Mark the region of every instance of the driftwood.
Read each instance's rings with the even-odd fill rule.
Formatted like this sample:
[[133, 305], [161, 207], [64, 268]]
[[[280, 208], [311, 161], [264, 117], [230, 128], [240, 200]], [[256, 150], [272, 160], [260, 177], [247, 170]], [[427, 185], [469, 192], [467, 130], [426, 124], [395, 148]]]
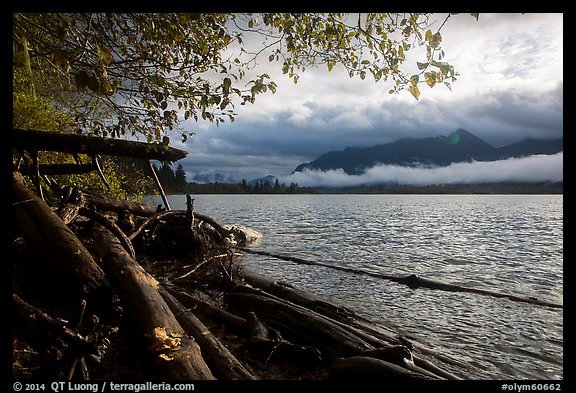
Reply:
[[215, 379], [202, 357], [199, 346], [193, 339], [188, 337], [159, 292], [159, 283], [129, 256], [116, 238], [106, 229], [100, 226], [96, 226], [94, 232], [94, 239], [96, 251], [103, 259], [110, 272], [117, 281], [122, 291], [123, 297], [134, 311], [155, 361], [156, 369], [161, 377], [168, 379]]
[[235, 247], [238, 249], [245, 252], [259, 255], [263, 255], [281, 259], [301, 264], [320, 266], [359, 275], [364, 275], [389, 280], [406, 285], [413, 289], [421, 288], [425, 288], [441, 290], [453, 292], [466, 292], [495, 297], [500, 298], [506, 298], [513, 301], [529, 303], [554, 308], [563, 308], [563, 305], [540, 300], [534, 297], [509, 294], [495, 291], [467, 287], [435, 281], [419, 277], [415, 274], [405, 276], [401, 276], [375, 272], [324, 263], [323, 262], [311, 261], [296, 257], [275, 254], [264, 251], [253, 250], [243, 247]]
[[209, 330], [192, 312], [189, 308], [188, 310], [163, 287], [158, 287], [162, 296], [171, 309], [182, 326], [198, 343], [205, 355], [205, 359], [207, 363], [220, 379], [235, 380], [251, 380], [255, 378]]
[[225, 325], [233, 331], [240, 332], [241, 334], [248, 335], [252, 332], [246, 319], [238, 316], [191, 295], [181, 290], [169, 287], [164, 288], [185, 306], [193, 310], [203, 319], [211, 321], [214, 323], [221, 323]]
[[85, 201], [84, 194], [76, 188], [68, 188], [69, 192], [67, 194], [63, 199], [63, 204], [58, 210], [58, 215], [66, 225], [67, 225], [74, 221], [79, 214], [79, 210], [85, 206]]
[[[186, 210], [170, 210], [169, 211], [155, 212], [151, 215], [137, 228], [131, 233], [129, 235], [130, 240], [132, 240], [142, 233], [145, 228], [155, 223], [161, 219], [172, 216], [179, 216], [186, 217]], [[214, 220], [208, 216], [195, 212], [193, 212], [194, 221], [197, 220], [209, 224], [219, 235], [222, 241], [230, 236], [230, 232]]]
[[110, 211], [118, 213], [126, 212], [126, 211], [138, 216], [146, 217], [154, 215], [156, 212], [156, 208], [151, 206], [146, 205], [125, 200], [120, 200], [108, 197], [105, 197], [88, 193], [84, 193], [84, 196], [88, 205], [104, 211]]
[[[246, 282], [264, 291], [259, 293], [240, 285], [235, 288], [236, 291], [252, 293], [272, 294], [290, 302], [300, 305], [332, 319], [334, 323], [349, 331], [377, 349], [372, 354], [378, 354], [382, 355], [399, 346], [408, 345], [412, 350], [412, 343], [409, 343], [403, 338], [385, 331], [381, 328], [358, 316], [346, 308], [320, 299], [314, 294], [294, 287], [286, 283], [273, 280], [243, 267], [240, 272]], [[410, 354], [415, 367], [425, 370], [424, 373], [429, 373], [438, 377], [449, 379], [461, 379], [461, 378], [437, 366], [431, 362], [419, 356]], [[464, 368], [470, 368], [470, 366], [461, 362], [454, 361], [447, 355], [421, 347], [418, 347], [424, 352], [448, 362]]]
[[68, 327], [62, 320], [54, 318], [45, 312], [23, 300], [17, 294], [13, 294], [13, 321], [20, 326], [24, 326], [31, 323], [36, 331], [46, 334], [50, 333], [61, 337], [78, 347], [78, 350], [95, 353], [97, 353], [97, 347], [76, 331]]
[[261, 289], [268, 293], [302, 306], [319, 313], [337, 320], [348, 320], [356, 315], [354, 312], [343, 306], [328, 302], [322, 299], [310, 292], [295, 287], [287, 282], [275, 280], [269, 278], [244, 267], [240, 272], [241, 276], [248, 284]]
[[380, 359], [364, 356], [354, 356], [345, 358], [338, 359], [331, 368], [331, 376], [335, 379], [368, 379], [372, 380], [377, 379], [431, 379], [429, 376], [412, 371], [397, 365]]
[[68, 277], [70, 285], [85, 293], [103, 289], [109, 286], [103, 271], [83, 244], [50, 207], [33, 193], [28, 190], [20, 173], [13, 171], [13, 210], [18, 228], [27, 242], [40, 255], [52, 264], [64, 277]]
[[39, 151], [43, 150], [56, 151], [68, 153], [79, 153], [91, 155], [99, 154], [103, 155], [124, 156], [162, 161], [176, 161], [186, 157], [187, 152], [182, 150], [172, 148], [162, 144], [153, 144], [131, 141], [107, 138], [87, 136], [69, 133], [50, 132], [34, 130], [13, 129], [12, 136], [12, 143], [14, 148], [22, 150], [32, 150]]
[[264, 295], [241, 293], [228, 293], [225, 298], [232, 307], [245, 313], [252, 311], [261, 319], [274, 328], [287, 333], [286, 335], [294, 338], [293, 342], [299, 342], [305, 345], [312, 345], [318, 348], [322, 354], [324, 359], [334, 359], [344, 356], [352, 356], [374, 347], [327, 318], [303, 307], [280, 301]]

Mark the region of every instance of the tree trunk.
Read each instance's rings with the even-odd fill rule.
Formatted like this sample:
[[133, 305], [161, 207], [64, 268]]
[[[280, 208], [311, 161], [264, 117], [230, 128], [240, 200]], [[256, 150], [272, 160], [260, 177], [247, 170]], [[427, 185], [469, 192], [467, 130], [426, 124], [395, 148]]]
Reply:
[[356, 379], [360, 380], [373, 379], [384, 379], [388, 380], [395, 379], [432, 379], [424, 375], [407, 369], [380, 359], [362, 356], [353, 356], [337, 360], [331, 369], [331, 377], [335, 379]]
[[63, 276], [68, 277], [71, 286], [78, 289], [83, 293], [89, 293], [109, 287], [104, 272], [94, 260], [91, 255], [74, 233], [68, 228], [60, 218], [49, 206], [26, 187], [24, 180], [20, 173], [13, 171], [13, 209], [17, 226], [27, 243], [41, 256], [51, 263]]
[[166, 290], [175, 297], [186, 307], [193, 308], [196, 313], [205, 320], [209, 320], [215, 323], [221, 323], [232, 330], [240, 333], [244, 335], [249, 336], [252, 332], [246, 319], [242, 318], [217, 307], [212, 305], [185, 292], [168, 287], [166, 287]]
[[322, 352], [324, 359], [333, 359], [344, 356], [352, 356], [374, 347], [372, 346], [326, 317], [300, 306], [264, 295], [243, 293], [230, 293], [224, 298], [233, 308], [242, 310], [247, 313], [253, 311], [260, 319], [276, 329], [293, 337], [292, 342], [298, 341], [302, 344], [315, 346]]
[[271, 279], [244, 267], [239, 272], [243, 279], [250, 285], [261, 289], [268, 293], [302, 306], [326, 316], [339, 321], [346, 321], [355, 316], [355, 313], [343, 306], [324, 301], [317, 296], [310, 292], [297, 288], [286, 282]]
[[192, 380], [215, 379], [202, 357], [199, 346], [193, 339], [188, 337], [159, 292], [159, 283], [128, 255], [118, 240], [107, 230], [98, 224], [93, 231], [96, 251], [103, 259], [111, 274], [117, 281], [122, 291], [122, 297], [135, 314], [151, 352], [159, 377], [167, 379], [185, 379]]
[[17, 129], [13, 129], [12, 136], [13, 147], [26, 150], [30, 149], [56, 151], [68, 153], [80, 153], [92, 155], [97, 154], [119, 156], [125, 156], [162, 161], [177, 161], [187, 156], [188, 152], [156, 143], [147, 143], [116, 139], [57, 132]]
[[160, 287], [159, 289], [162, 296], [174, 313], [177, 319], [184, 328], [198, 343], [205, 355], [206, 361], [213, 370], [218, 374], [221, 379], [232, 380], [251, 380], [255, 378], [218, 339], [209, 330], [192, 312], [191, 310], [187, 309], [164, 288]]

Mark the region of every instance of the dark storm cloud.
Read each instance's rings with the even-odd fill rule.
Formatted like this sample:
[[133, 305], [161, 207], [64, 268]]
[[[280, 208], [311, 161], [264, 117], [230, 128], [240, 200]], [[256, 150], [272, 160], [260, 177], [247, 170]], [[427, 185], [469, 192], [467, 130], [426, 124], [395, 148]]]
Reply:
[[[301, 159], [297, 164], [311, 160], [324, 153], [333, 150], [342, 150], [348, 146], [361, 147], [391, 142], [401, 138], [420, 138], [437, 135], [446, 135], [460, 127], [464, 128], [495, 146], [519, 141], [528, 137], [546, 139], [562, 137], [562, 85], [551, 91], [534, 93], [513, 91], [495, 92], [479, 96], [472, 102], [467, 100], [447, 102], [424, 100], [416, 104], [393, 98], [388, 101], [361, 108], [352, 108], [336, 105], [326, 108], [320, 108], [311, 103], [305, 105], [311, 109], [312, 119], [301, 125], [293, 119], [293, 113], [281, 110], [263, 123], [242, 117], [234, 123], [199, 132], [189, 143], [191, 159], [196, 150], [209, 156], [217, 154], [222, 156], [221, 163], [233, 160], [238, 167], [255, 166], [259, 167], [265, 163], [256, 161], [254, 157], [284, 157], [284, 173], [273, 173], [279, 175], [288, 173], [296, 167], [288, 166]], [[281, 168], [282, 162], [274, 162], [275, 169]]]

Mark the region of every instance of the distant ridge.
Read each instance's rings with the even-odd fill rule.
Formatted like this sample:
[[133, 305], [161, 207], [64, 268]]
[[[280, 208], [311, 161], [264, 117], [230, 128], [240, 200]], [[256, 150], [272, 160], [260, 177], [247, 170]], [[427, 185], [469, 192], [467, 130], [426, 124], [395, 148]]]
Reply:
[[496, 148], [466, 130], [460, 128], [447, 136], [443, 135], [418, 139], [408, 138], [401, 139], [391, 143], [362, 148], [347, 147], [342, 151], [335, 151], [327, 152], [311, 162], [302, 164], [296, 168], [294, 172], [300, 172], [306, 169], [329, 170], [342, 168], [347, 174], [356, 175], [363, 173], [366, 169], [382, 164], [405, 166], [427, 165], [432, 166], [446, 166], [455, 162], [486, 161], [493, 161], [516, 157], [522, 157], [537, 154], [554, 154], [563, 151], [563, 138], [548, 140], [527, 139], [519, 142]]

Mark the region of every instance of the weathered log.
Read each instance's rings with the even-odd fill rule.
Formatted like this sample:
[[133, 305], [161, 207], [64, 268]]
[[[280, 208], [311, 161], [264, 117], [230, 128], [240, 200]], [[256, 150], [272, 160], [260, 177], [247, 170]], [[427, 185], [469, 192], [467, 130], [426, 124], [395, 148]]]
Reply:
[[82, 208], [78, 211], [82, 214], [92, 219], [99, 224], [103, 226], [113, 234], [114, 234], [119, 241], [127, 252], [131, 258], [135, 259], [135, 252], [132, 244], [130, 240], [118, 226], [114, 221], [99, 213], [93, 210], [86, 208]]
[[84, 293], [100, 290], [108, 287], [105, 274], [82, 243], [49, 206], [26, 187], [24, 180], [20, 173], [13, 171], [13, 207], [16, 223], [27, 243], [40, 255], [50, 262], [64, 277], [68, 277], [70, 285]]
[[[245, 268], [241, 268], [240, 273], [247, 283], [263, 290], [263, 294], [270, 294], [310, 309], [332, 319], [335, 323], [376, 348], [387, 350], [395, 346], [404, 344], [399, 337], [362, 318], [345, 308], [329, 302], [324, 302], [316, 295], [281, 282], [275, 281]], [[419, 356], [412, 354], [413, 360], [416, 366], [436, 375], [448, 379], [461, 379], [461, 378], [437, 366], [431, 362]], [[460, 362], [452, 362], [449, 356], [418, 346], [421, 351], [428, 353], [440, 359], [464, 368], [470, 368]], [[255, 293], [250, 288], [240, 285], [234, 290], [242, 292]]]
[[[155, 212], [148, 217], [143, 223], [130, 234], [129, 233], [129, 238], [132, 240], [140, 234], [144, 229], [162, 218], [165, 218], [171, 216], [181, 216], [184, 220], [186, 216], [186, 210], [171, 210], [169, 211]], [[197, 220], [205, 222], [212, 226], [220, 236], [221, 240], [228, 238], [230, 234], [230, 232], [224, 228], [218, 223], [214, 220], [208, 216], [195, 212], [193, 212], [193, 217]]]
[[361, 356], [371, 357], [386, 361], [387, 362], [395, 364], [417, 373], [425, 375], [433, 379], [461, 379], [454, 376], [451, 378], [446, 378], [445, 375], [439, 375], [432, 372], [427, 369], [417, 366], [414, 361], [412, 353], [406, 346], [400, 345], [396, 346], [382, 347], [363, 352]]
[[183, 329], [159, 292], [159, 283], [128, 255], [118, 240], [106, 229], [97, 224], [93, 231], [95, 249], [104, 261], [110, 273], [118, 282], [122, 297], [135, 314], [154, 359], [155, 368], [161, 378], [170, 379], [215, 379], [203, 358], [198, 344], [191, 338], [186, 335]]
[[138, 216], [147, 217], [156, 214], [156, 209], [155, 207], [125, 200], [122, 200], [85, 193], [85, 197], [88, 204], [90, 204], [99, 209], [119, 213], [126, 211], [126, 210]]
[[233, 308], [242, 310], [246, 312], [253, 311], [261, 319], [274, 328], [293, 337], [293, 343], [298, 340], [304, 344], [314, 345], [321, 351], [325, 359], [333, 359], [344, 356], [352, 356], [374, 347], [372, 346], [325, 316], [300, 306], [261, 294], [233, 293], [226, 294], [225, 299]]
[[261, 289], [269, 293], [296, 304], [300, 305], [336, 320], [345, 321], [355, 316], [354, 312], [343, 306], [325, 301], [311, 292], [303, 290], [283, 281], [275, 280], [255, 272], [250, 269], [244, 267], [238, 271], [242, 278], [250, 285]]
[[210, 331], [192, 312], [190, 309], [187, 309], [164, 288], [160, 285], [159, 290], [161, 295], [173, 312], [179, 322], [182, 326], [197, 342], [205, 355], [204, 358], [209, 366], [220, 379], [235, 380], [251, 380], [255, 378], [217, 338]]
[[84, 194], [76, 188], [70, 188], [68, 193], [65, 197], [63, 203], [64, 203], [58, 210], [58, 215], [66, 225], [67, 225], [74, 221], [78, 215], [80, 209], [85, 206], [85, 201]]
[[200, 319], [209, 320], [215, 323], [222, 323], [230, 329], [243, 334], [249, 336], [252, 332], [247, 320], [236, 315], [214, 306], [207, 302], [197, 298], [183, 291], [167, 286], [166, 290], [179, 300], [184, 306], [191, 308], [200, 315]]
[[151, 162], [147, 160], [147, 167], [151, 177], [152, 177], [159, 191], [165, 206], [167, 210], [171, 210], [168, 200], [158, 177], [156, 171], [153, 167]]
[[185, 215], [187, 224], [193, 231], [194, 229], [194, 198], [193, 198], [188, 194], [186, 194], [186, 203], [187, 209]]
[[56, 151], [68, 153], [79, 153], [92, 155], [97, 154], [119, 156], [125, 156], [162, 161], [176, 161], [186, 157], [187, 152], [158, 143], [153, 144], [140, 142], [74, 134], [70, 133], [52, 132], [33, 130], [13, 129], [12, 136], [12, 143], [14, 148], [28, 150], [33, 149], [37, 150]]
[[25, 329], [35, 331], [35, 336], [42, 334], [54, 334], [67, 340], [70, 344], [75, 345], [78, 351], [84, 351], [88, 353], [97, 353], [97, 345], [93, 342], [91, 342], [75, 330], [70, 328], [60, 320], [55, 318], [38, 308], [21, 299], [17, 294], [13, 293], [13, 320], [22, 329], [25, 325]]
[[467, 292], [500, 298], [506, 298], [513, 301], [529, 303], [554, 308], [563, 308], [563, 305], [538, 299], [534, 297], [509, 294], [487, 290], [445, 283], [419, 277], [415, 274], [411, 274], [407, 276], [401, 276], [375, 272], [320, 262], [307, 260], [301, 258], [275, 254], [264, 251], [253, 250], [243, 247], [235, 247], [238, 249], [245, 252], [258, 255], [264, 255], [300, 264], [315, 266], [320, 266], [335, 270], [348, 272], [352, 274], [369, 276], [392, 281], [406, 285], [413, 289], [420, 288], [425, 288], [441, 290], [453, 292]]
[[293, 362], [299, 366], [308, 366], [312, 367], [319, 364], [322, 360], [320, 351], [313, 346], [300, 345], [289, 342], [272, 331], [261, 322], [254, 312], [248, 312], [245, 319], [209, 304], [182, 291], [167, 287], [166, 289], [176, 297], [180, 297], [185, 305], [194, 308], [194, 311], [208, 319], [212, 322], [222, 323], [231, 330], [239, 333], [247, 339], [244, 345], [244, 349], [252, 354], [257, 354], [264, 357], [267, 363], [272, 358], [284, 361]]
[[347, 379], [351, 378], [364, 380], [367, 379], [421, 379], [425, 380], [431, 378], [427, 376], [407, 369], [397, 365], [380, 359], [363, 356], [351, 356], [353, 357], [342, 358], [337, 360], [330, 369], [331, 377], [335, 379]]

